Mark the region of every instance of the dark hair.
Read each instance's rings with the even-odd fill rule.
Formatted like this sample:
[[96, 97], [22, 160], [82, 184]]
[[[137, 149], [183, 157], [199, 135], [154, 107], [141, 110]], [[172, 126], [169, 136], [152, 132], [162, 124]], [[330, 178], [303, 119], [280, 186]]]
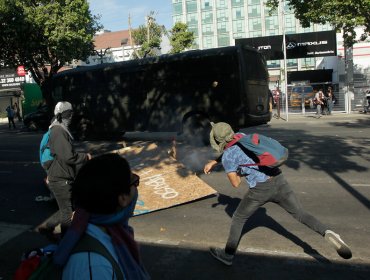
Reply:
[[72, 186], [72, 202], [75, 207], [83, 208], [89, 212], [95, 214], [111, 214], [117, 212], [118, 202], [118, 196], [122, 194], [129, 194], [130, 190], [131, 172], [130, 167], [126, 159], [117, 154], [103, 154], [105, 155], [98, 156], [90, 160], [80, 169]]

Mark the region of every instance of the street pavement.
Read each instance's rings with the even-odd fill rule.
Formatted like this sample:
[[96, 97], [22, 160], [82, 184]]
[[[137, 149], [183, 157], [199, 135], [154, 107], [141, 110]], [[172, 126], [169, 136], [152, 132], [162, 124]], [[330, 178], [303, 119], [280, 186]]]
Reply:
[[[296, 221], [276, 205], [268, 203], [253, 215], [245, 229], [233, 267], [227, 267], [213, 259], [208, 252], [209, 246], [224, 246], [227, 237], [231, 216], [247, 189], [245, 183], [237, 189], [232, 188], [220, 167], [209, 175], [202, 174], [201, 169], [209, 154], [209, 147], [195, 149], [193, 154], [181, 154], [181, 141], [179, 145], [180, 160], [207, 183], [218, 191], [216, 195], [182, 205], [132, 218], [131, 223], [135, 230], [136, 239], [140, 242], [143, 260], [153, 279], [370, 279], [370, 213], [370, 177], [369, 173], [370, 115], [355, 114], [337, 114], [316, 119], [313, 115], [288, 115], [288, 121], [282, 113], [280, 119], [274, 118], [269, 124], [241, 130], [247, 132], [256, 131], [278, 139], [289, 148], [290, 154], [288, 162], [282, 169], [302, 203], [304, 208], [341, 235], [352, 248], [353, 256], [352, 260], [342, 260], [324, 239]], [[48, 194], [42, 185], [42, 171], [37, 162], [37, 145], [42, 133], [8, 131], [6, 125], [0, 125], [0, 180], [1, 184], [0, 213], [0, 279], [10, 279], [23, 250], [47, 244], [46, 240], [31, 230], [57, 208], [53, 202], [34, 202], [34, 196]], [[125, 138], [126, 145], [138, 140], [156, 142], [163, 146], [170, 145], [171, 133], [128, 133]], [[89, 148], [99, 150], [116, 148], [119, 143], [103, 142], [78, 142], [80, 149]]]

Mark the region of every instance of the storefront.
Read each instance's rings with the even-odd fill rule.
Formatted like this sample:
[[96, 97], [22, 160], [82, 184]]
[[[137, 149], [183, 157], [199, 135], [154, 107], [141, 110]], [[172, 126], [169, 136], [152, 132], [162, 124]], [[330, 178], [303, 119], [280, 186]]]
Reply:
[[[9, 105], [13, 106], [16, 102], [19, 105], [22, 103], [23, 98], [22, 89], [22, 85], [25, 81], [25, 74], [24, 68], [20, 66], [18, 69], [12, 69], [8, 68], [0, 69], [0, 117], [2, 118], [6, 117], [6, 109]], [[19, 107], [21, 111], [23, 106], [19, 106]], [[22, 116], [22, 111], [20, 112]]]

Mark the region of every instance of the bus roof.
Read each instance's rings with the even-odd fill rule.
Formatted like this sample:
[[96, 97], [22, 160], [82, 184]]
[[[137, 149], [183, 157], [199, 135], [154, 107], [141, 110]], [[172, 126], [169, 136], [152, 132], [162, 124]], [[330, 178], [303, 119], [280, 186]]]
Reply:
[[[110, 69], [119, 68], [123, 66], [127, 66], [128, 67], [138, 65], [152, 64], [166, 62], [176, 61], [185, 59], [189, 58], [193, 58], [210, 56], [221, 55], [231, 53], [241, 48], [241, 46], [226, 46], [228, 47], [214, 48], [203, 50], [191, 50], [177, 54], [164, 54], [160, 56], [155, 57], [151, 57], [120, 62], [106, 63], [99, 64], [91, 66], [82, 66], [72, 69], [63, 71], [54, 75], [55, 78], [62, 77], [66, 75], [72, 74], [82, 73], [88, 71], [94, 71], [102, 69]], [[247, 46], [242, 46], [243, 50], [246, 50], [258, 54], [259, 52], [255, 49], [251, 47]]]

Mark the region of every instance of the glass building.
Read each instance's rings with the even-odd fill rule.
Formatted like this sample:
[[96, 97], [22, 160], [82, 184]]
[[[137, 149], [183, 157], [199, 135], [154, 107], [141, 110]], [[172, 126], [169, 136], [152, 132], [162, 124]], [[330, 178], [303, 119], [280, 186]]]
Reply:
[[[293, 12], [288, 5], [283, 5], [284, 13], [279, 9], [273, 12], [266, 6], [266, 0], [172, 0], [173, 10], [173, 23], [178, 22], [182, 22], [187, 23], [189, 30], [193, 31], [195, 35], [195, 40], [194, 49], [205, 49], [233, 45], [235, 44], [235, 39], [279, 35], [283, 34], [283, 26], [285, 26], [285, 34], [331, 30], [332, 28], [328, 25], [313, 25], [309, 28], [303, 28], [295, 17]], [[291, 59], [287, 60], [287, 67], [292, 70], [307, 70], [314, 69], [317, 62], [321, 58], [305, 58], [303, 59]], [[268, 61], [268, 66], [270, 70], [270, 74], [278, 74], [282, 62], [278, 60]], [[275, 69], [277, 73], [271, 73]]]

